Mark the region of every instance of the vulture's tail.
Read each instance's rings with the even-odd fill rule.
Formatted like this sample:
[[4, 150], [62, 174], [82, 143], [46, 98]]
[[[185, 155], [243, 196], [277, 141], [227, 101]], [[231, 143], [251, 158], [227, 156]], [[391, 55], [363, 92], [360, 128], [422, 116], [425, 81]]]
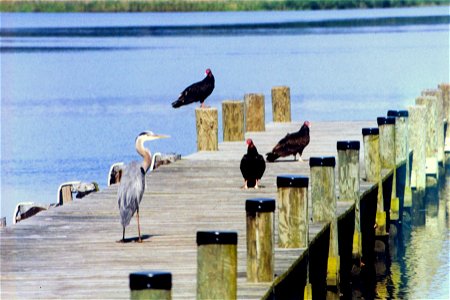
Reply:
[[177, 100], [173, 102], [172, 101], [172, 106], [173, 108], [177, 108], [183, 105], [184, 103], [184, 98], [181, 98]]
[[269, 162], [274, 162], [278, 157], [279, 159], [279, 155], [276, 154], [272, 152], [268, 152], [270, 153], [266, 153], [266, 160]]

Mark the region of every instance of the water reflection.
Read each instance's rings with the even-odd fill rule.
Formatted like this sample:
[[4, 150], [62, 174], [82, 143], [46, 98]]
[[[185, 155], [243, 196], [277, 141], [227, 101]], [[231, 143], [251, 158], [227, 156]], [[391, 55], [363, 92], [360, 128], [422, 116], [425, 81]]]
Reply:
[[[403, 224], [391, 224], [389, 236], [385, 253], [377, 251], [374, 263], [363, 267], [359, 277], [352, 282], [353, 298], [376, 299], [449, 299], [449, 260], [448, 255], [449, 251], [450, 179], [450, 174], [448, 166], [446, 172], [442, 172], [438, 185], [427, 189], [423, 195], [413, 194], [413, 207], [404, 211]], [[380, 243], [384, 241], [376, 241]]]

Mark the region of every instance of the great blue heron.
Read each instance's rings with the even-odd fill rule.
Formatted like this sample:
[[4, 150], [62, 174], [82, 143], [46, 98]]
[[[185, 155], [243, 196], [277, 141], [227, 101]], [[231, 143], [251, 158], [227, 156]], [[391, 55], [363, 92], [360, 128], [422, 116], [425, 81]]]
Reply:
[[129, 224], [132, 217], [136, 212], [139, 238], [137, 242], [142, 242], [141, 237], [139, 219], [139, 205], [142, 199], [145, 187], [145, 175], [150, 166], [152, 159], [152, 155], [149, 149], [144, 148], [144, 142], [168, 137], [170, 136], [160, 135], [156, 134], [150, 131], [146, 131], [139, 134], [135, 142], [135, 146], [138, 153], [143, 157], [143, 161], [141, 163], [134, 161], [127, 165], [124, 169], [118, 190], [118, 203], [121, 219], [121, 223], [123, 227], [123, 237], [121, 242], [125, 242], [125, 229]]

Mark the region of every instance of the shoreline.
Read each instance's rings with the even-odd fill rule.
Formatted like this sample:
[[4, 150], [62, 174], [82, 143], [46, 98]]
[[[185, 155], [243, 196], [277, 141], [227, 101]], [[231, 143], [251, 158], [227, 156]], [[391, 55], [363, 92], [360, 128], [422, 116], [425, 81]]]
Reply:
[[337, 0], [323, 1], [315, 1], [311, 0], [307, 1], [274, 0], [249, 0], [245, 1], [239, 0], [175, 0], [171, 1], [165, 0], [127, 1], [116, 0], [112, 1], [88, 0], [90, 1], [75, 1], [71, 0], [61, 1], [38, 1], [21, 0], [17, 1], [0, 1], [0, 12], [99, 12], [194, 12], [217, 11], [276, 11], [299, 10], [363, 9], [382, 8], [396, 8], [430, 6], [444, 6], [450, 4], [449, 0], [434, 0], [430, 1], [420, 0], [410, 0], [406, 1], [392, 0], [381, 1], [361, 0], [355, 0], [341, 1]]

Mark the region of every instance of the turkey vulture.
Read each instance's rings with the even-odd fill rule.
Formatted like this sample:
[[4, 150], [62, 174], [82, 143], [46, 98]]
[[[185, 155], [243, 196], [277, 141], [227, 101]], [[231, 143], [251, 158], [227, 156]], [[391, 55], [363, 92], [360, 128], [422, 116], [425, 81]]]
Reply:
[[245, 183], [244, 184], [244, 188], [255, 187], [253, 188], [258, 188], [259, 181], [263, 175], [265, 170], [266, 166], [263, 156], [259, 154], [252, 140], [253, 139], [247, 139], [246, 142], [248, 147], [247, 150], [247, 154], [244, 154], [241, 160], [240, 167], [241, 172], [244, 178]]
[[274, 162], [277, 158], [281, 157], [285, 157], [290, 155], [294, 155], [294, 159], [296, 159], [297, 152], [300, 156], [299, 160], [302, 161], [301, 156], [304, 149], [309, 143], [310, 139], [309, 133], [310, 125], [310, 121], [305, 121], [300, 130], [294, 133], [289, 133], [282, 139], [278, 143], [273, 149], [272, 151], [266, 154], [266, 158], [268, 162]]
[[206, 77], [203, 80], [195, 83], [189, 86], [180, 94], [178, 99], [172, 103], [172, 107], [175, 108], [195, 102], [200, 101], [202, 107], [204, 107], [204, 102], [207, 97], [211, 94], [214, 89], [215, 81], [214, 77], [210, 69], [205, 70]]

